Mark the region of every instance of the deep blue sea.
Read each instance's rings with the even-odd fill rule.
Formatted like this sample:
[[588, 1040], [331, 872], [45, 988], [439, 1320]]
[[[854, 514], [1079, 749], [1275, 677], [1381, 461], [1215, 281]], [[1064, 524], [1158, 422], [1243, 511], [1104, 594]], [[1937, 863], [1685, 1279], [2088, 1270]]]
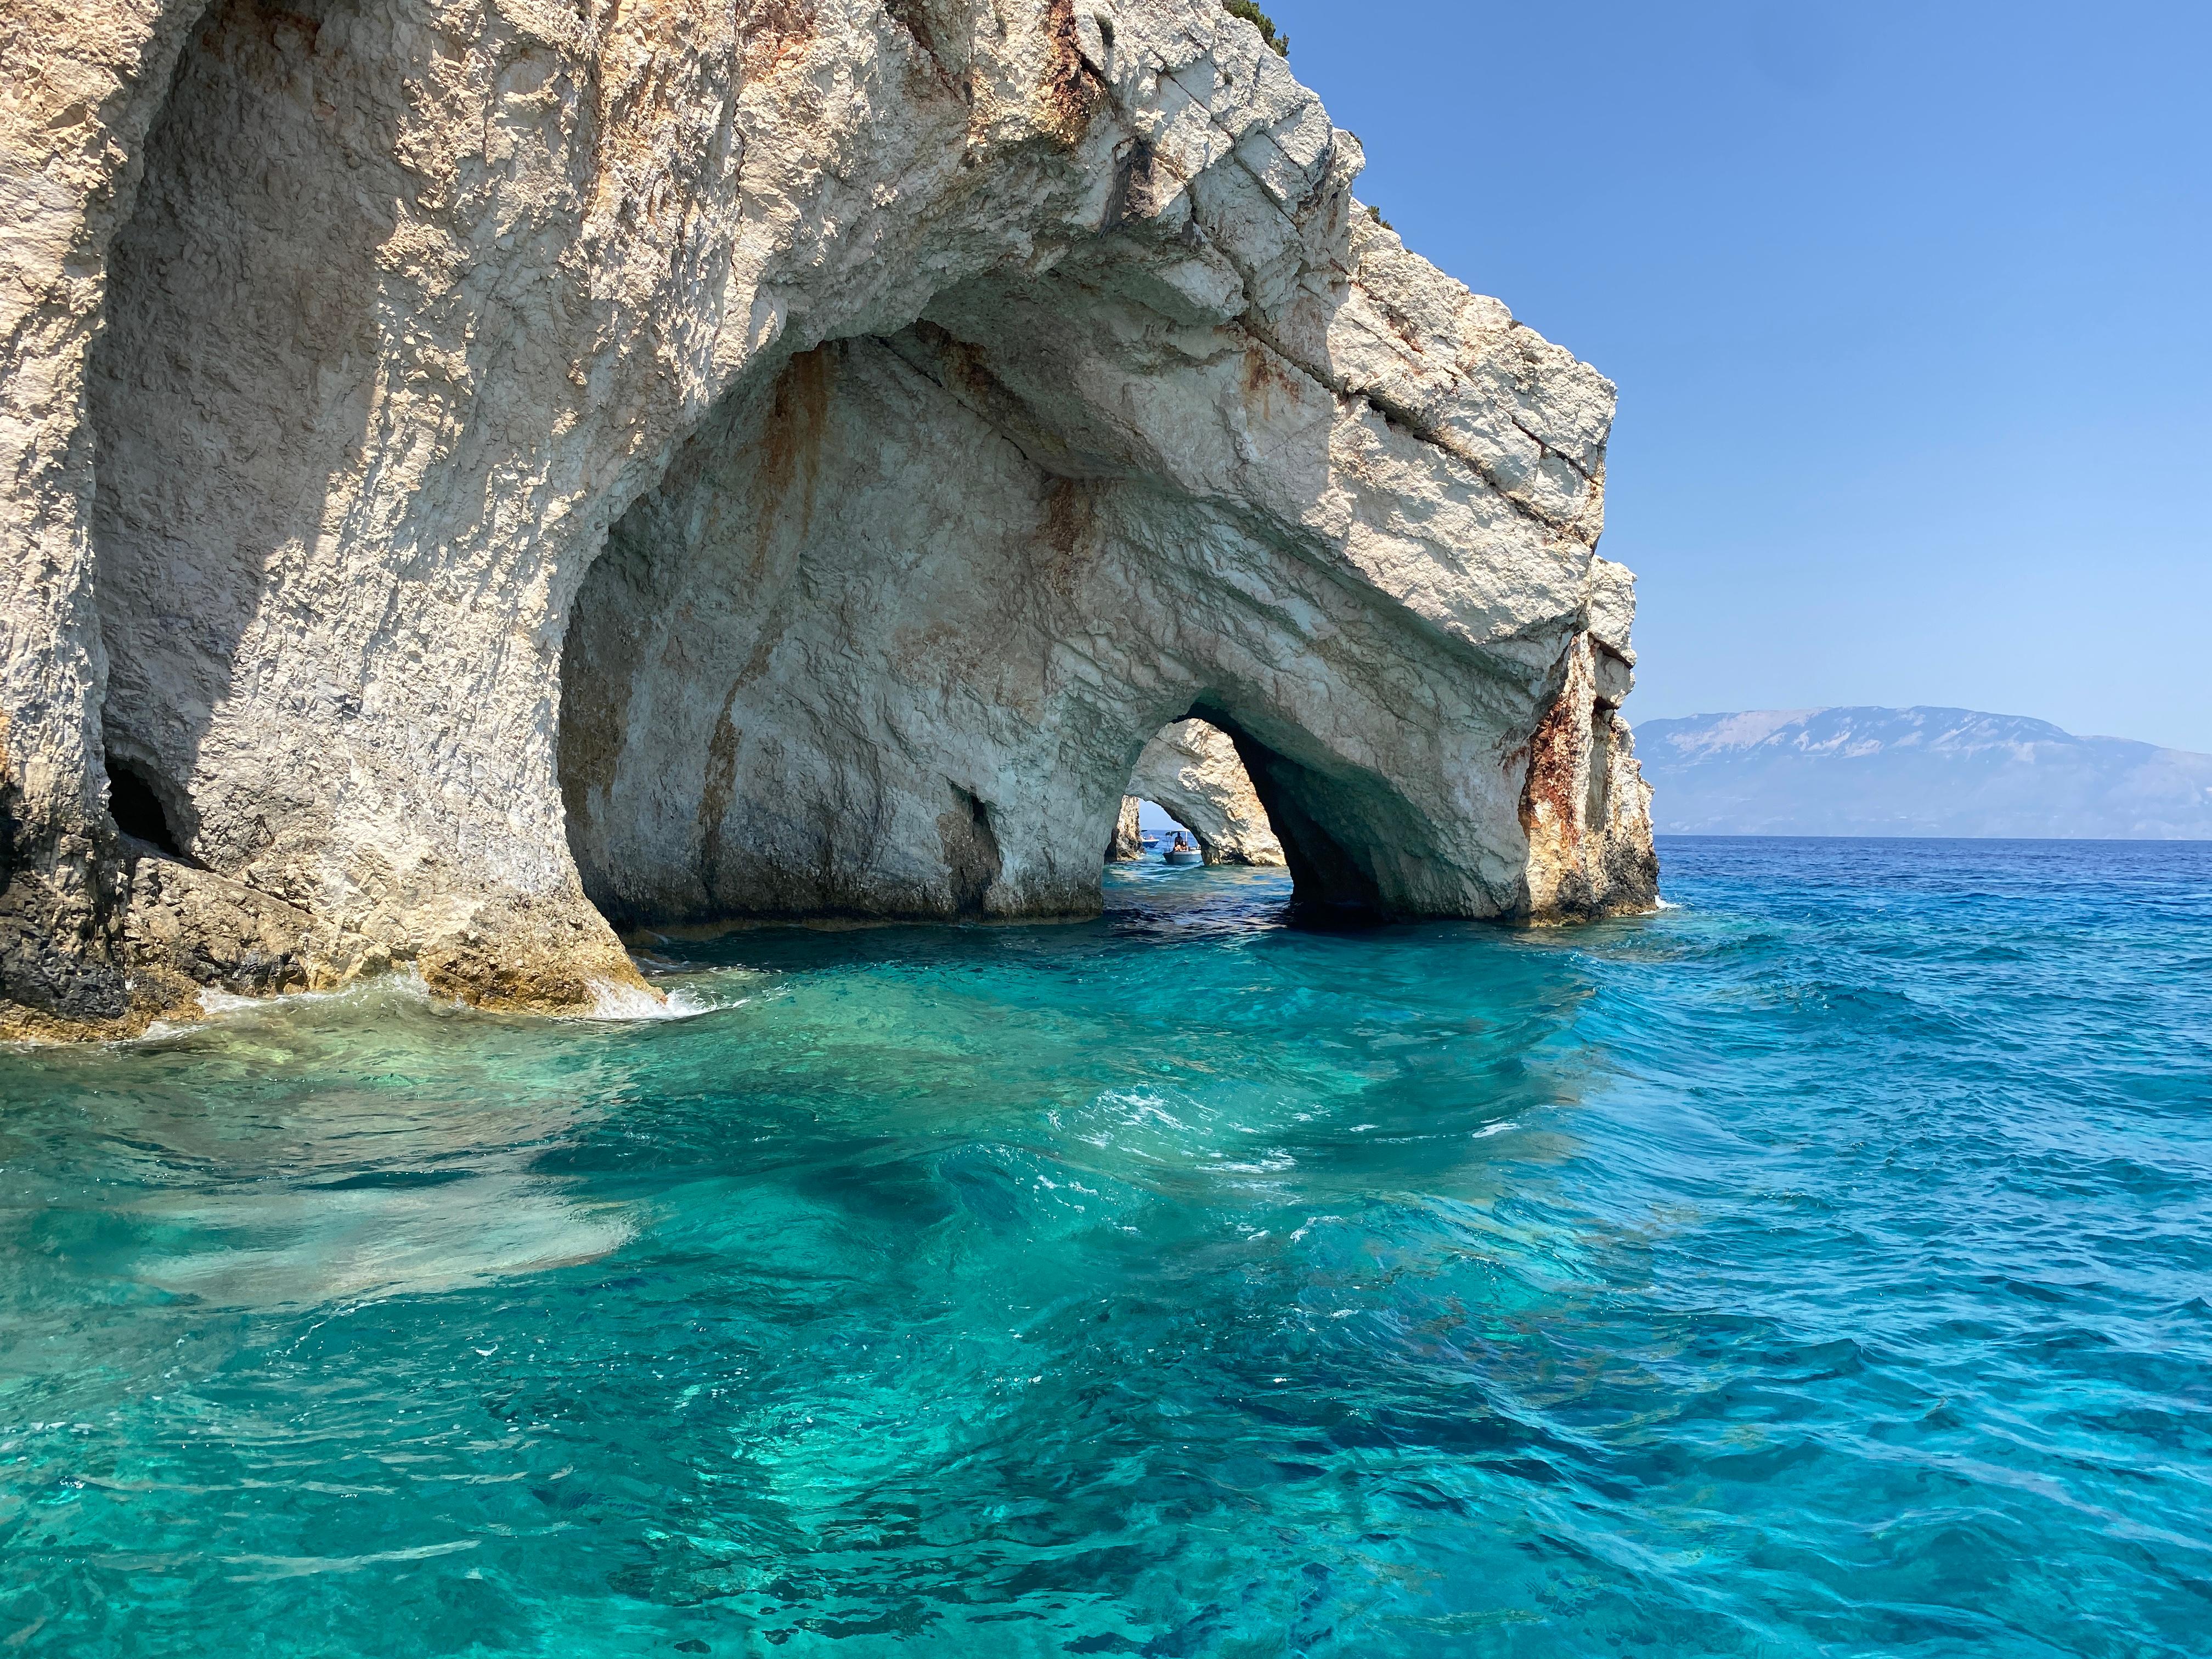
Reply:
[[665, 946], [652, 963], [686, 1018], [622, 1023], [495, 1018], [396, 983], [248, 1008], [134, 1045], [0, 1053], [0, 1655], [1062, 1656], [2187, 1656], [2212, 1654], [2212, 845], [1671, 840], [1662, 915], [1570, 930], [1433, 924], [1345, 935], [1291, 931], [1277, 873], [1117, 869], [1105, 919], [1087, 926], [752, 932]]

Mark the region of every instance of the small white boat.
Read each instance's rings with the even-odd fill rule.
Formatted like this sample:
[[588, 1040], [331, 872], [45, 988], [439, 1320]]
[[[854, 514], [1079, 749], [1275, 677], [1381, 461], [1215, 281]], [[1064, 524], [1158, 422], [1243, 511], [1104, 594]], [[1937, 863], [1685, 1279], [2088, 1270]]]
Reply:
[[1188, 836], [1179, 833], [1174, 838], [1163, 855], [1164, 862], [1170, 866], [1186, 866], [1200, 865], [1203, 861], [1203, 855], [1200, 850], [1192, 843]]

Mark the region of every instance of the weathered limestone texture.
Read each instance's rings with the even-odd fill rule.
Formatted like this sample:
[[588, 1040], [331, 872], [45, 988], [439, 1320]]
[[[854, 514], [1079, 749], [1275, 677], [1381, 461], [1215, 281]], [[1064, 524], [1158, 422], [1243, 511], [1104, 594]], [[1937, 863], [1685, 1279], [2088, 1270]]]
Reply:
[[[279, 990], [411, 963], [434, 987], [488, 1006], [574, 1009], [637, 981], [617, 927], [757, 915], [1036, 916], [1091, 912], [1122, 792], [1151, 733], [1196, 714], [1230, 734], [1306, 901], [1384, 914], [1555, 918], [1646, 907], [1656, 883], [1644, 794], [1616, 709], [1628, 686], [1630, 579], [1596, 556], [1610, 385], [1414, 256], [1352, 201], [1358, 147], [1218, 0], [580, 0], [0, 1], [0, 1035], [127, 1033], [208, 984]], [[167, 856], [131, 851], [108, 811], [110, 772], [157, 802]]]
[[122, 927], [123, 959], [141, 975], [178, 974], [196, 986], [246, 996], [304, 988], [308, 981], [304, 955], [313, 931], [312, 918], [301, 909], [125, 841], [129, 900]]
[[1287, 860], [1231, 739], [1224, 732], [1200, 720], [1172, 724], [1152, 738], [1140, 754], [1129, 786], [1140, 798], [1152, 800], [1192, 832], [1206, 863], [1281, 866]]
[[1124, 795], [1113, 837], [1106, 855], [1108, 862], [1127, 862], [1140, 860], [1144, 855], [1140, 813], [1141, 803], [1138, 796]]

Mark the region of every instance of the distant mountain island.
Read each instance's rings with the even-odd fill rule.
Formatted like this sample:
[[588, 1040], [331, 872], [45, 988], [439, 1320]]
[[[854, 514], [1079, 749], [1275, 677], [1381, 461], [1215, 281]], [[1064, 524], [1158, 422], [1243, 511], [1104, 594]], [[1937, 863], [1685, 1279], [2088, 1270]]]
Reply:
[[2041, 720], [1947, 708], [1844, 707], [1707, 714], [1637, 723], [1637, 754], [1655, 791], [1653, 818], [1662, 834], [2149, 839], [2212, 839], [2212, 756], [2110, 737], [2077, 737]]

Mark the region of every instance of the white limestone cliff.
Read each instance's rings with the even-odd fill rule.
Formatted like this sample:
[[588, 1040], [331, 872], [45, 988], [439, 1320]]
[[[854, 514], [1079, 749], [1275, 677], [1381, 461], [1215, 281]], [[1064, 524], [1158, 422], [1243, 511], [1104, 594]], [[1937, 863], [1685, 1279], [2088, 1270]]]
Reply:
[[95, 8], [0, 0], [0, 1035], [120, 1033], [209, 986], [321, 985], [406, 962], [436, 988], [491, 1006], [574, 1008], [636, 975], [611, 926], [768, 915], [1038, 916], [1095, 909], [1100, 864], [1136, 757], [1161, 726], [1200, 714], [1237, 743], [1305, 899], [1384, 913], [1548, 919], [1646, 907], [1655, 892], [1648, 816], [1618, 707], [1628, 687], [1630, 580], [1596, 556], [1610, 385], [1407, 251], [1352, 201], [1358, 147], [1217, 0], [668, 0], [654, 8], [519, 0], [119, 0]]

